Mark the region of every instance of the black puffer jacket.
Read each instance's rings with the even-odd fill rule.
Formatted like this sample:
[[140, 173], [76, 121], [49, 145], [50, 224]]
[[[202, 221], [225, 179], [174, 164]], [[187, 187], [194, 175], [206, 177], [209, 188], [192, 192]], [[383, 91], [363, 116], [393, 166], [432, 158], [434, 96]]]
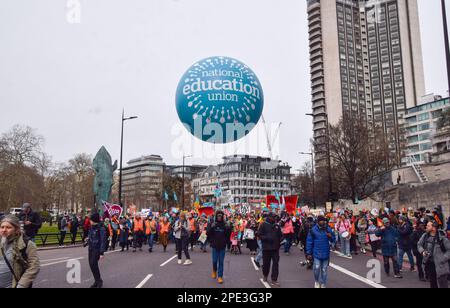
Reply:
[[282, 233], [281, 228], [278, 224], [270, 222], [270, 219], [267, 219], [260, 227], [258, 231], [258, 235], [262, 242], [262, 247], [264, 251], [273, 250], [279, 250], [281, 241], [282, 239]]
[[32, 211], [26, 215], [23, 211], [19, 216], [19, 220], [24, 222], [28, 221], [32, 223], [28, 225], [24, 225], [24, 229], [26, 236], [30, 238], [34, 238], [38, 232], [42, 225], [42, 220], [40, 216], [37, 212]]
[[208, 226], [207, 233], [208, 240], [211, 244], [211, 247], [218, 250], [222, 250], [225, 249], [231, 235], [231, 229], [225, 221], [223, 220], [219, 222], [217, 220], [217, 215], [221, 213], [224, 218], [224, 214], [218, 210], [215, 220], [212, 224]]
[[412, 249], [412, 243], [411, 236], [413, 232], [413, 229], [410, 223], [406, 222], [404, 225], [400, 226], [397, 227], [400, 236], [399, 241], [399, 248], [407, 251]]

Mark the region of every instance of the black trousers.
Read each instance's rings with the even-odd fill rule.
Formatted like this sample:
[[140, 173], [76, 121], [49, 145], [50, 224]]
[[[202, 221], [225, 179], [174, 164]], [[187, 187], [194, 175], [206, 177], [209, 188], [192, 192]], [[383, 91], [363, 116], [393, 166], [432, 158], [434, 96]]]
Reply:
[[88, 236], [89, 232], [89, 230], [83, 230], [83, 236], [82, 241], [85, 242], [85, 240]]
[[370, 244], [372, 252], [374, 258], [377, 258], [377, 252], [379, 249], [381, 245], [380, 246], [381, 242], [380, 241], [376, 241], [374, 242], [370, 242]]
[[71, 232], [71, 241], [72, 245], [75, 245], [76, 241], [77, 233], [77, 231], [73, 232]]
[[95, 283], [102, 282], [99, 266], [98, 264], [100, 257], [100, 252], [95, 250], [89, 250], [89, 265], [92, 273], [94, 277]]
[[272, 281], [276, 281], [278, 280], [279, 270], [279, 261], [280, 259], [279, 250], [264, 250], [263, 253], [263, 275], [264, 277], [268, 277], [270, 272], [271, 267], [272, 267], [271, 276]]
[[138, 231], [140, 232], [135, 232], [133, 235], [133, 247], [134, 249], [138, 248], [142, 248], [143, 243], [145, 235], [144, 234], [142, 231]]
[[393, 265], [394, 275], [398, 275], [400, 274], [400, 270], [398, 262], [398, 257], [396, 256], [383, 256], [385, 272], [389, 275], [390, 273], [390, 260], [392, 260]]
[[182, 252], [184, 252], [186, 259], [190, 259], [189, 249], [188, 248], [189, 242], [189, 238], [188, 237], [184, 237], [181, 239], [176, 239], [176, 246], [177, 250], [178, 258], [180, 261], [182, 258]]
[[60, 231], [60, 237], [59, 246], [63, 246], [66, 235], [66, 231]]
[[358, 249], [357, 246], [357, 239], [356, 235], [352, 235], [350, 241], [350, 251], [353, 253], [357, 254]]
[[423, 279], [425, 278], [423, 262], [423, 256], [419, 253], [415, 254], [414, 254], [416, 259], [417, 269], [418, 269], [419, 279]]
[[197, 240], [198, 236], [197, 238], [197, 234], [196, 232], [192, 232], [190, 235], [189, 242], [190, 245], [193, 250], [193, 246], [196, 244]]
[[444, 275], [440, 277], [437, 277], [436, 268], [434, 263], [432, 262], [427, 262], [425, 265], [425, 270], [427, 274], [430, 281], [430, 286], [432, 289], [443, 288], [448, 288], [448, 284], [447, 275]]

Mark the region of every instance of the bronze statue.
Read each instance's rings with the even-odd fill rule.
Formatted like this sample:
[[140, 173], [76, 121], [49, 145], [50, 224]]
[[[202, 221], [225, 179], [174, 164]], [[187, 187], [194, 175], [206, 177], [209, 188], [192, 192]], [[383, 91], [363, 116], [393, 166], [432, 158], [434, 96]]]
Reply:
[[110, 155], [104, 146], [102, 146], [96, 155], [93, 161], [93, 166], [96, 174], [94, 181], [94, 193], [96, 197], [96, 207], [101, 209], [102, 201], [110, 202], [111, 189], [113, 185], [113, 176], [114, 172], [117, 168], [117, 159], [112, 166], [112, 160]]

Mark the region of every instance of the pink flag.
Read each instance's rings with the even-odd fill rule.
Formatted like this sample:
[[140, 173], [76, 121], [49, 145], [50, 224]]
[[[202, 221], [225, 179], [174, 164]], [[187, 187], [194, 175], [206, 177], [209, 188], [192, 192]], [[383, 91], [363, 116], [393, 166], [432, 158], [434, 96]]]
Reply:
[[120, 205], [112, 204], [103, 201], [104, 213], [106, 218], [110, 218], [115, 215], [116, 215], [119, 217], [121, 217], [123, 210], [121, 206]]

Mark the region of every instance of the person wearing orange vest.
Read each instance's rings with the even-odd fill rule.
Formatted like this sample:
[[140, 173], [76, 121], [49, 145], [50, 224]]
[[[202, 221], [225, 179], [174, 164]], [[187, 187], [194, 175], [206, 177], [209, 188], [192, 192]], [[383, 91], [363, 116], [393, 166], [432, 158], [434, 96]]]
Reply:
[[165, 253], [168, 245], [168, 237], [170, 230], [171, 225], [167, 217], [165, 216], [164, 216], [160, 225], [160, 242], [164, 249], [164, 251]]
[[133, 233], [133, 252], [135, 252], [138, 247], [141, 252], [142, 250], [142, 246], [144, 238], [144, 223], [143, 219], [139, 216], [136, 216], [133, 221], [132, 229]]
[[108, 226], [109, 230], [109, 233], [111, 237], [111, 245], [110, 250], [114, 251], [116, 247], [117, 242], [119, 233], [120, 233], [120, 227], [119, 229], [120, 223], [117, 216], [118, 215], [114, 215], [111, 220]]
[[145, 221], [145, 233], [148, 240], [149, 252], [150, 253], [152, 253], [154, 241], [154, 239], [156, 232], [156, 221], [154, 220], [152, 215], [149, 215]]
[[358, 255], [357, 238], [356, 226], [357, 222], [357, 216], [353, 216], [353, 214], [352, 213], [351, 221], [350, 236], [351, 234], [350, 241], [350, 248], [351, 254], [356, 255]]
[[189, 215], [188, 221], [189, 229], [189, 242], [191, 246], [191, 250], [192, 252], [194, 248], [198, 237], [197, 236], [197, 223], [195, 218], [192, 212]]

